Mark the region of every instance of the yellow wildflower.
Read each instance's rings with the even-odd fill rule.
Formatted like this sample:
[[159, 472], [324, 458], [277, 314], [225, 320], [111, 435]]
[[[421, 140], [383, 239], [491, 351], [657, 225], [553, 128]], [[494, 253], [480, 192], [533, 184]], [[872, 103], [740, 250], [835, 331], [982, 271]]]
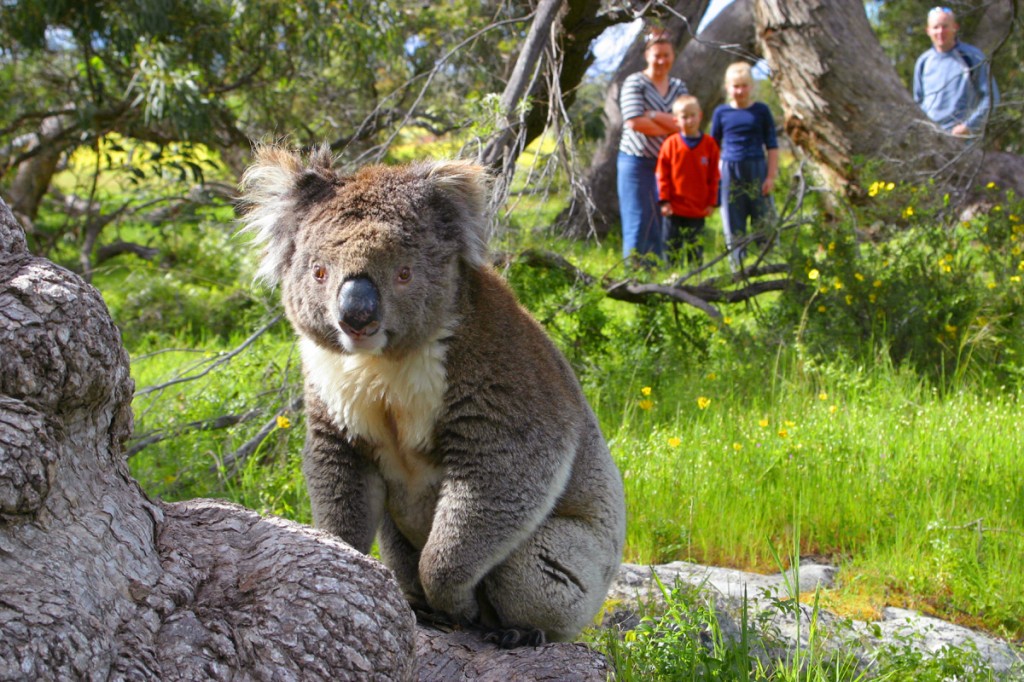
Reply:
[[706, 379], [711, 380], [715, 380], [717, 377], [716, 373], [712, 372], [710, 372], [706, 375]]
[[819, 305], [817, 309], [819, 313], [824, 313], [827, 311], [827, 307], [824, 305]]
[[828, 394], [823, 391], [819, 393], [819, 400], [824, 401], [828, 400]]
[[787, 430], [783, 428], [784, 429], [779, 429], [777, 433], [780, 438], [787, 438], [789, 434]]
[[643, 410], [648, 411], [652, 409], [654, 404], [652, 400], [647, 399], [639, 401], [638, 406]]
[[987, 189], [994, 189], [996, 188], [996, 184], [994, 181], [990, 181], [986, 186]]
[[845, 301], [847, 305], [852, 305], [853, 300], [853, 296], [851, 295], [846, 295], [845, 297]]
[[893, 190], [895, 186], [893, 182], [888, 182], [885, 187], [886, 191], [891, 191]]
[[282, 429], [286, 429], [290, 428], [291, 424], [290, 420], [286, 416], [282, 415], [278, 415], [276, 418], [276, 422], [277, 428]]
[[908, 218], [914, 215], [914, 211], [913, 206], [908, 206], [903, 212], [903, 216], [904, 218]]
[[807, 274], [808, 278], [813, 281], [818, 279], [820, 275], [819, 270], [815, 268], [810, 270]]
[[789, 420], [785, 420], [783, 423], [785, 427], [791, 428], [795, 426], [795, 422]]
[[1009, 277], [1010, 282], [1016, 283], [1020, 283], [1021, 281], [1021, 277], [1016, 275]]
[[767, 428], [769, 424], [769, 420], [765, 418], [763, 418], [758, 422], [759, 426], [763, 428]]
[[739, 451], [741, 450], [743, 446], [741, 443], [735, 442], [731, 445], [735, 451]]
[[829, 410], [829, 414], [834, 414], [838, 409], [837, 405], [832, 404], [834, 405], [830, 405]]
[[863, 275], [859, 273], [855, 273], [854, 276], [857, 281], [861, 281], [865, 280]]
[[671, 437], [667, 440], [669, 447], [674, 448], [678, 447], [681, 443], [681, 439], [677, 437]]
[[704, 410], [710, 405], [711, 401], [710, 399], [704, 396], [700, 396], [697, 398], [697, 402], [699, 409]]
[[873, 281], [872, 286], [876, 288], [880, 288], [882, 285], [882, 281], [877, 279]]
[[641, 393], [645, 396], [647, 396], [651, 395], [652, 389], [650, 386], [646, 386], [641, 389]]

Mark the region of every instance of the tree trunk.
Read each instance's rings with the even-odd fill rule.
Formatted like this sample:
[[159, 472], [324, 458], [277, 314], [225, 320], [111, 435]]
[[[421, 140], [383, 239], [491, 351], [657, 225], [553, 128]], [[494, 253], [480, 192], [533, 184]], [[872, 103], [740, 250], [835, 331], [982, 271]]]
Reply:
[[[723, 100], [722, 79], [727, 64], [742, 58], [755, 59], [757, 46], [750, 0], [735, 0], [720, 13], [696, 39], [692, 39], [683, 21], [675, 17], [666, 24], [667, 28], [680, 38], [677, 48], [678, 55], [671, 74], [684, 80], [690, 92], [698, 98], [705, 113], [705, 125], [710, 121], [711, 111]], [[574, 189], [569, 207], [559, 216], [558, 221], [568, 235], [578, 239], [593, 235], [604, 238], [619, 221], [619, 209], [616, 185], [616, 161], [622, 126], [618, 100], [619, 90], [624, 78], [645, 67], [643, 38], [639, 38], [627, 51], [615, 73], [606, 93], [604, 108], [606, 123], [605, 136], [596, 150], [585, 178]], [[693, 31], [702, 19], [708, 3], [679, 2], [676, 10], [688, 18], [689, 25]]]
[[[236, 505], [207, 499], [167, 505], [149, 500], [129, 474], [121, 448], [131, 433], [133, 383], [119, 335], [97, 290], [69, 271], [28, 254], [24, 234], [6, 205], [0, 200], [0, 576], [0, 679], [64, 680], [75, 679], [188, 680], [287, 679], [336, 680], [489, 679], [499, 680], [562, 679], [581, 671], [577, 679], [605, 680], [608, 666], [598, 653], [567, 643], [506, 653], [471, 633], [447, 633], [415, 626], [413, 615], [389, 569], [326, 533], [280, 519], [266, 518]], [[417, 674], [416, 648], [424, 660]]]
[[899, 179], [917, 183], [934, 179], [936, 197], [949, 192], [955, 200], [973, 200], [977, 189], [990, 181], [1000, 182], [1002, 188], [1024, 189], [1021, 158], [1006, 154], [984, 154], [979, 139], [966, 140], [943, 133], [924, 116], [886, 57], [869, 24], [863, 3], [859, 0], [755, 0], [755, 12], [758, 35], [771, 68], [773, 83], [783, 106], [785, 130], [789, 137], [813, 159], [831, 187], [855, 201], [864, 197], [862, 158], [879, 164], [872, 169], [883, 179]]
[[1017, 23], [1024, 19], [1024, 0], [997, 0], [993, 2], [985, 2], [983, 12], [975, 29], [969, 37], [968, 41], [980, 49], [988, 55], [992, 55], [1004, 41], [1010, 39]]
[[32, 144], [28, 151], [34, 154], [19, 164], [9, 190], [11, 209], [25, 225], [31, 226], [37, 216], [41, 200], [49, 188], [51, 180], [57, 169], [60, 158], [64, 151], [64, 146], [55, 142], [63, 133], [60, 119], [56, 116], [49, 116], [43, 120]]
[[501, 106], [506, 118], [505, 125], [488, 143], [480, 154], [479, 162], [498, 172], [492, 196], [492, 207], [504, 203], [519, 154], [549, 126], [560, 129], [564, 113], [574, 102], [577, 90], [593, 60], [592, 41], [611, 25], [631, 21], [635, 15], [627, 9], [614, 9], [600, 13], [601, 4], [588, 0], [542, 0], [537, 7], [529, 32], [501, 98]]

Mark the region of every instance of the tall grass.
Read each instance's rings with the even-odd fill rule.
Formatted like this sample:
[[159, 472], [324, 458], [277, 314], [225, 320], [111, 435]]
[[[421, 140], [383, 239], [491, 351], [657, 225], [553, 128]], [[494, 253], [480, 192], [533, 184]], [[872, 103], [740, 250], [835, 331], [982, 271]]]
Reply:
[[677, 559], [770, 572], [774, 567], [772, 547], [789, 547], [798, 537], [800, 554], [826, 555], [842, 567], [839, 588], [825, 597], [838, 608], [869, 616], [888, 604], [903, 604], [1017, 637], [1024, 633], [1024, 470], [1024, 438], [1019, 429], [1020, 395], [959, 393], [944, 396], [924, 387], [915, 376], [883, 365], [872, 369], [846, 368], [852, 382], [806, 373], [795, 362], [786, 373], [755, 383], [734, 383], [727, 374], [701, 367], [662, 377], [648, 397], [638, 390], [625, 420], [619, 419], [619, 406], [598, 406], [625, 482], [629, 519], [627, 561], [655, 564]]

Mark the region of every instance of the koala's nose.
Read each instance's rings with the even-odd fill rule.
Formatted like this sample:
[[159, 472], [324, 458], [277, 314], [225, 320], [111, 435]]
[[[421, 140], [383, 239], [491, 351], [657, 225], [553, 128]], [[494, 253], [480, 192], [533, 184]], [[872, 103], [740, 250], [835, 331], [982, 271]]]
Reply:
[[353, 337], [368, 337], [380, 330], [380, 298], [378, 290], [372, 281], [365, 277], [354, 277], [343, 282], [339, 294], [339, 322], [343, 331]]

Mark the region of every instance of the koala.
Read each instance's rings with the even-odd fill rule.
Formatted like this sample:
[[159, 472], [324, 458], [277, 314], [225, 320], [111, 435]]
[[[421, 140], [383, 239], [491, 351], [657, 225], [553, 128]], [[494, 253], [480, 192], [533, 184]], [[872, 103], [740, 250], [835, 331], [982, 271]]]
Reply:
[[405, 166], [368, 166], [353, 174], [336, 172], [329, 149], [322, 147], [305, 156], [275, 145], [260, 145], [242, 180], [242, 227], [263, 250], [257, 277], [280, 287], [284, 309], [297, 334], [301, 352], [308, 429], [303, 452], [303, 468], [315, 523], [367, 554], [376, 538], [381, 559], [395, 574], [409, 603], [420, 613], [484, 629], [506, 646], [573, 639], [597, 614], [620, 563], [626, 529], [622, 483], [597, 422], [567, 361], [488, 263], [485, 241], [486, 174], [482, 168], [465, 161], [422, 162]]

